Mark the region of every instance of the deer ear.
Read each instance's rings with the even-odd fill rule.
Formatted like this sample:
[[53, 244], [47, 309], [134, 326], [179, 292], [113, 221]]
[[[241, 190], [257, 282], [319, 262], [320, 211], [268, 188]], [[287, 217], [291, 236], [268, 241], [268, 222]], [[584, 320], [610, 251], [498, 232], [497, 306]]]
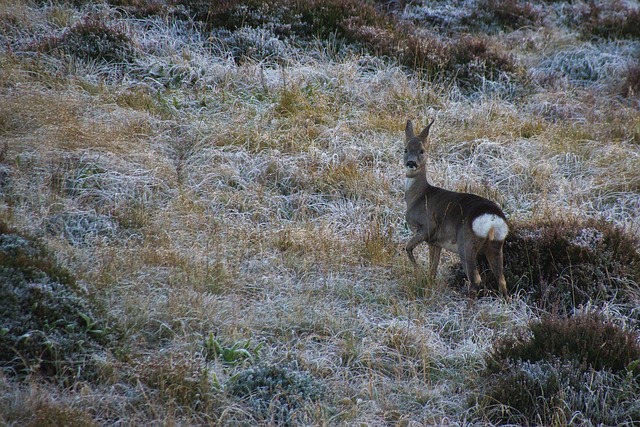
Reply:
[[406, 139], [407, 141], [414, 137], [415, 135], [414, 129], [411, 120], [407, 120], [407, 122], [405, 130]]
[[422, 131], [419, 136], [423, 139], [427, 137], [429, 134], [430, 128], [434, 122], [435, 120], [434, 118]]

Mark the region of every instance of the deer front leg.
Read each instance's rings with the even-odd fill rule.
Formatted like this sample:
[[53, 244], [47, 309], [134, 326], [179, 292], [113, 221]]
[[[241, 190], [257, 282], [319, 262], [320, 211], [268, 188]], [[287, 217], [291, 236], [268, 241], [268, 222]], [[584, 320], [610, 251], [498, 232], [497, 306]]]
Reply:
[[412, 251], [421, 243], [426, 240], [420, 233], [416, 233], [409, 241], [406, 245], [405, 249], [409, 258], [415, 269], [419, 268], [418, 264]]

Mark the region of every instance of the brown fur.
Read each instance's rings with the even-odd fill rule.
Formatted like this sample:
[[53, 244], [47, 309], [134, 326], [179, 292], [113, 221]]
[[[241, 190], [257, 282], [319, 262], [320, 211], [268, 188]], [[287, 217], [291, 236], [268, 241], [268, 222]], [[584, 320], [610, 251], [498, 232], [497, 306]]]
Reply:
[[[501, 293], [508, 299], [508, 294], [503, 272], [503, 241], [496, 238], [496, 227], [506, 232], [506, 217], [498, 205], [490, 200], [472, 194], [455, 192], [432, 186], [426, 178], [427, 150], [426, 143], [432, 122], [417, 136], [414, 132], [412, 122], [408, 120], [405, 132], [406, 138], [404, 160], [407, 180], [405, 199], [407, 204], [406, 221], [414, 234], [405, 247], [412, 265], [419, 268], [413, 253], [416, 246], [425, 241], [429, 247], [429, 274], [432, 279], [436, 276], [442, 248], [458, 253], [470, 284], [472, 297], [476, 296], [481, 280], [476, 260], [479, 253], [485, 254], [492, 270], [498, 281]], [[477, 235], [472, 228], [473, 220], [484, 215], [493, 215], [495, 221], [484, 238]]]

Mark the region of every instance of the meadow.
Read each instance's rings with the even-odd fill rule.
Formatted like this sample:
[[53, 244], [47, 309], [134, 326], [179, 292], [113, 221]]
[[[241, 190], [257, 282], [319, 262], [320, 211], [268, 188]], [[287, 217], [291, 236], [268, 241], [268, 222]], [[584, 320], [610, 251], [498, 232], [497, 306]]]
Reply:
[[[262, 425], [393, 426], [451, 425], [631, 426], [640, 424], [640, 4], [636, 1], [386, 0], [108, 0], [0, 0], [0, 426]], [[415, 274], [403, 248], [410, 235], [404, 219], [404, 125], [409, 118], [420, 128], [433, 118], [428, 179], [436, 186], [488, 196], [503, 206], [512, 231], [505, 245], [505, 273], [512, 300], [500, 298], [486, 270], [487, 291], [474, 303], [467, 298], [457, 255], [445, 253], [435, 282]], [[426, 271], [427, 248], [415, 250]]]

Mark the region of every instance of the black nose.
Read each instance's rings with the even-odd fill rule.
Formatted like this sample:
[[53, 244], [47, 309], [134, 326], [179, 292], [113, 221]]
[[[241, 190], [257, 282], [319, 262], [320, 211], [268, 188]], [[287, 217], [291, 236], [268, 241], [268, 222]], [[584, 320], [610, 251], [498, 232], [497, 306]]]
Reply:
[[407, 161], [406, 163], [406, 167], [412, 168], [416, 168], [417, 167], [417, 163], [415, 161], [411, 160], [412, 161]]

